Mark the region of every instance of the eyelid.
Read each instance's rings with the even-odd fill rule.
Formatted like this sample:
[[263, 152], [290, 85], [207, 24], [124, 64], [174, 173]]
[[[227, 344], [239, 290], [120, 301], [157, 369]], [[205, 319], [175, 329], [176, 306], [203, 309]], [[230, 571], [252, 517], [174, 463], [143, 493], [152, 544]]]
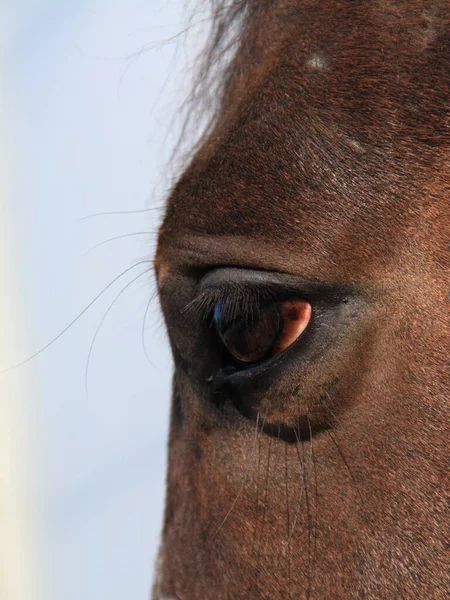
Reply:
[[351, 287], [342, 285], [338, 283], [326, 284], [319, 281], [306, 280], [289, 274], [252, 269], [232, 267], [221, 267], [205, 272], [197, 285], [197, 294], [187, 305], [182, 308], [181, 312], [193, 317], [207, 319], [212, 317], [215, 303], [222, 299], [227, 303], [230, 310], [241, 303], [240, 310], [246, 307], [250, 310], [262, 301], [277, 301], [294, 297], [303, 299], [317, 306], [322, 305], [330, 307], [359, 294]]
[[314, 280], [303, 278], [299, 275], [293, 275], [286, 273], [247, 268], [227, 267], [220, 267], [207, 272], [199, 281], [197, 289], [199, 295], [213, 293], [217, 290], [226, 295], [242, 288], [251, 290], [260, 295], [262, 291], [271, 290], [272, 293], [278, 294], [283, 291], [299, 297], [305, 297], [305, 299], [322, 297], [324, 298], [340, 300], [344, 297], [356, 294], [356, 290], [349, 286], [338, 283], [323, 283], [318, 278]]
[[[286, 298], [293, 295], [307, 298], [308, 294], [299, 290], [299, 285], [291, 276], [279, 273], [232, 267], [223, 267], [209, 272], [203, 277], [198, 286], [198, 294], [182, 311], [206, 318], [212, 315], [215, 304], [220, 300], [224, 301], [228, 311], [232, 312], [234, 308], [238, 312], [254, 310], [263, 302], [277, 301], [282, 295]], [[305, 287], [311, 287], [310, 282], [305, 282]]]

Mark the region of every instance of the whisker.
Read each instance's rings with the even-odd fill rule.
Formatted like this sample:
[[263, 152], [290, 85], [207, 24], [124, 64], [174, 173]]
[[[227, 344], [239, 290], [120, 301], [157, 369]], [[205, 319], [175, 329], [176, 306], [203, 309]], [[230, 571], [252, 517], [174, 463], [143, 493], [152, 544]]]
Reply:
[[143, 318], [142, 326], [141, 331], [141, 339], [144, 352], [146, 358], [148, 362], [152, 367], [154, 366], [152, 362], [149, 357], [145, 339], [145, 329], [148, 312], [152, 302], [154, 299], [156, 295], [156, 290], [150, 297], [147, 303]]
[[293, 429], [296, 440], [296, 444], [295, 447], [300, 466], [301, 472], [301, 487], [297, 508], [295, 513], [292, 527], [288, 541], [290, 543], [292, 538], [300, 511], [303, 498], [306, 488], [305, 473], [305, 469], [303, 453], [303, 447], [301, 454], [299, 448], [299, 444], [301, 444], [299, 437], [295, 428]]
[[309, 416], [307, 415], [310, 443], [310, 455], [312, 468], [313, 472], [314, 488], [314, 515], [313, 532], [312, 530], [313, 537], [312, 560], [312, 568], [311, 583], [314, 579], [315, 575], [315, 570], [317, 554], [317, 548], [318, 526], [317, 518], [318, 506], [318, 491], [317, 470], [315, 454], [313, 446], [313, 435], [312, 431], [311, 422]]
[[121, 211], [116, 211], [102, 212], [86, 215], [76, 220], [76, 223], [78, 223], [88, 219], [97, 217], [102, 216], [121, 215], [128, 214], [135, 214], [147, 212], [151, 212], [156, 210], [160, 210], [164, 207], [160, 206], [150, 207], [151, 208], [133, 210]]
[[[360, 515], [365, 525], [369, 527], [370, 531], [374, 533], [372, 526], [364, 517], [363, 508], [365, 505], [361, 491], [353, 473], [347, 458], [342, 450], [336, 437], [330, 429], [326, 430], [342, 461], [349, 476], [351, 482], [359, 499], [360, 505]], [[319, 395], [319, 400], [322, 404], [335, 420], [336, 424], [339, 422], [337, 417], [330, 407], [327, 404], [321, 395]], [[330, 395], [326, 392], [328, 396]]]
[[[276, 449], [275, 453], [273, 457], [273, 463], [275, 468], [275, 470], [277, 465], [279, 457], [281, 450], [281, 446], [280, 442], [281, 436], [281, 412], [280, 412], [278, 424]], [[265, 538], [263, 549], [262, 547], [263, 552], [264, 552], [268, 539], [268, 537]], [[270, 482], [268, 482], [267, 492], [266, 496], [267, 498], [268, 493], [268, 489], [270, 485]], [[262, 528], [261, 534], [261, 538], [262, 540], [263, 530]], [[281, 554], [279, 558], [281, 559]]]
[[288, 539], [288, 543], [290, 546], [298, 518], [300, 511], [302, 503], [304, 491], [303, 480], [301, 477], [300, 482], [301, 487], [299, 497], [297, 504], [297, 508], [294, 517], [291, 530]]
[[156, 232], [136, 232], [132, 233], [129, 233], [116, 236], [109, 238], [98, 243], [93, 246], [82, 255], [86, 256], [91, 252], [97, 248], [98, 248], [112, 241], [134, 236], [145, 235], [151, 236], [152, 235], [156, 235]]
[[286, 508], [287, 530], [287, 535], [289, 539], [290, 524], [290, 520], [289, 497], [288, 474], [288, 467], [287, 458], [288, 446], [289, 445], [285, 444], [285, 490]]
[[[359, 493], [358, 487], [351, 469], [346, 458], [341, 449], [333, 433], [328, 429], [327, 431], [341, 458], [348, 472], [349, 476], [358, 492]], [[319, 400], [328, 411], [338, 424], [338, 418], [332, 410], [327, 404], [324, 400], [322, 396], [319, 395]]]
[[122, 277], [135, 268], [143, 264], [154, 263], [149, 259], [147, 260], [143, 260], [129, 267], [116, 277], [100, 292], [96, 296], [62, 331], [41, 348], [30, 356], [10, 367], [0, 370], [0, 375], [18, 368], [26, 364], [41, 354], [63, 336], [97, 301], [108, 289]]
[[257, 439], [258, 435], [259, 413], [257, 415], [256, 423], [255, 436], [252, 451], [249, 456], [244, 474], [244, 478], [242, 482], [238, 492], [230, 508], [214, 534], [208, 543], [211, 544], [217, 536], [220, 531], [228, 519], [232, 512], [237, 502], [241, 495], [247, 480], [248, 475]]
[[262, 539], [266, 518], [267, 505], [268, 493], [268, 486], [270, 466], [272, 443], [273, 438], [269, 435], [268, 448], [268, 453], [266, 470], [265, 477], [264, 490], [263, 513], [261, 521], [261, 530], [259, 538], [258, 549], [257, 555], [256, 568], [258, 568], [261, 551], [261, 545]]
[[254, 526], [253, 535], [252, 546], [250, 552], [252, 555], [255, 546], [256, 540], [256, 535], [258, 522], [258, 518], [259, 492], [259, 479], [261, 459], [261, 438], [262, 434], [265, 424], [265, 419], [262, 420], [261, 428], [258, 435], [258, 459], [257, 464], [256, 487], [256, 491], [255, 514], [255, 522]]
[[136, 281], [141, 277], [151, 271], [151, 269], [147, 269], [135, 277], [123, 287], [121, 291], [117, 294], [105, 312], [98, 326], [91, 342], [87, 357], [86, 365], [85, 370], [85, 392], [86, 400], [88, 400], [88, 378], [89, 368], [91, 356], [95, 342], [104, 321], [116, 302], [129, 287]]
[[[305, 464], [305, 460], [302, 441], [300, 431], [298, 433], [294, 428], [294, 432], [296, 439], [296, 447], [299, 458], [302, 468], [302, 475], [304, 490], [304, 494], [307, 513], [308, 533], [308, 565], [312, 564], [311, 563], [311, 520], [309, 498], [307, 484], [307, 480]], [[310, 598], [311, 590], [311, 574], [308, 570], [308, 579], [307, 598]]]
[[291, 581], [291, 554], [290, 535], [289, 537], [290, 529], [290, 519], [289, 496], [288, 471], [288, 462], [287, 460], [288, 446], [289, 445], [285, 444], [285, 483], [286, 514], [287, 536], [287, 571], [288, 585], [287, 587], [290, 591]]

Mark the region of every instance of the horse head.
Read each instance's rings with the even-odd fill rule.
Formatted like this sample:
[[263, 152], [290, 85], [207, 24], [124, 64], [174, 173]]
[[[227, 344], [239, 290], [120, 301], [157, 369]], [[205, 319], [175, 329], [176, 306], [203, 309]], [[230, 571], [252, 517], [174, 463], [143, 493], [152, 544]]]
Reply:
[[160, 297], [175, 362], [169, 448], [166, 510], [154, 597], [188, 599], [305, 598], [382, 599], [445, 598], [448, 581], [448, 536], [445, 532], [448, 479], [448, 374], [445, 353], [448, 342], [448, 239], [450, 180], [450, 8], [448, 2], [417, 0], [356, 2], [300, 0], [247, 0], [232, 7], [241, 14], [235, 53], [224, 75], [221, 100], [213, 124], [168, 199], [155, 262]]

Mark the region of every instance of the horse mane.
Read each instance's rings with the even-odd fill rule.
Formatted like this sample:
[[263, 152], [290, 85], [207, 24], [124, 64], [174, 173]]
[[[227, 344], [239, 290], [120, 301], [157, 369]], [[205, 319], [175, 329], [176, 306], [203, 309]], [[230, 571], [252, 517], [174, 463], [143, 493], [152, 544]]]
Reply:
[[[194, 76], [191, 85], [190, 93], [180, 109], [182, 121], [181, 133], [177, 149], [183, 146], [183, 161], [190, 160], [213, 130], [227, 104], [227, 99], [231, 81], [239, 72], [238, 50], [242, 46], [247, 25], [253, 21], [257, 12], [262, 6], [267, 4], [267, 0], [205, 0], [190, 16], [188, 31], [195, 25], [196, 20], [207, 24], [208, 32], [206, 46], [200, 47], [195, 61]], [[190, 147], [185, 152], [185, 142]]]

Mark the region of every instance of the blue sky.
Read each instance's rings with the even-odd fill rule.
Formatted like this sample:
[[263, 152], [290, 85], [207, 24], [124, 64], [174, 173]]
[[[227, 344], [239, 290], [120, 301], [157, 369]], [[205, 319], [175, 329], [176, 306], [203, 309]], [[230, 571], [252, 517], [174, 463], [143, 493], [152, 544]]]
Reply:
[[[164, 2], [125, 1], [29, 2], [22, 0], [3, 8], [2, 79], [10, 180], [2, 212], [14, 234], [12, 253], [17, 272], [17, 289], [11, 290], [20, 314], [22, 330], [26, 333], [20, 355], [11, 357], [12, 364], [30, 355], [59, 333], [113, 278], [138, 261], [151, 258], [161, 206], [172, 174], [168, 162], [177, 127], [167, 136], [171, 120], [186, 91], [182, 57], [175, 44], [157, 44], [184, 28], [183, 0]], [[42, 571], [47, 584], [46, 600], [148, 599], [163, 504], [167, 427], [170, 390], [171, 360], [157, 303], [152, 302], [145, 329], [147, 359], [141, 341], [144, 311], [153, 289], [151, 273], [144, 273], [108, 308], [122, 289], [151, 264], [145, 263], [120, 279], [61, 339], [19, 370], [27, 391], [24, 400], [24, 427]], [[82, 218], [93, 213], [150, 208], [149, 212]], [[134, 232], [148, 232], [113, 241], [88, 251], [108, 238]], [[94, 339], [85, 389], [86, 363]]]

